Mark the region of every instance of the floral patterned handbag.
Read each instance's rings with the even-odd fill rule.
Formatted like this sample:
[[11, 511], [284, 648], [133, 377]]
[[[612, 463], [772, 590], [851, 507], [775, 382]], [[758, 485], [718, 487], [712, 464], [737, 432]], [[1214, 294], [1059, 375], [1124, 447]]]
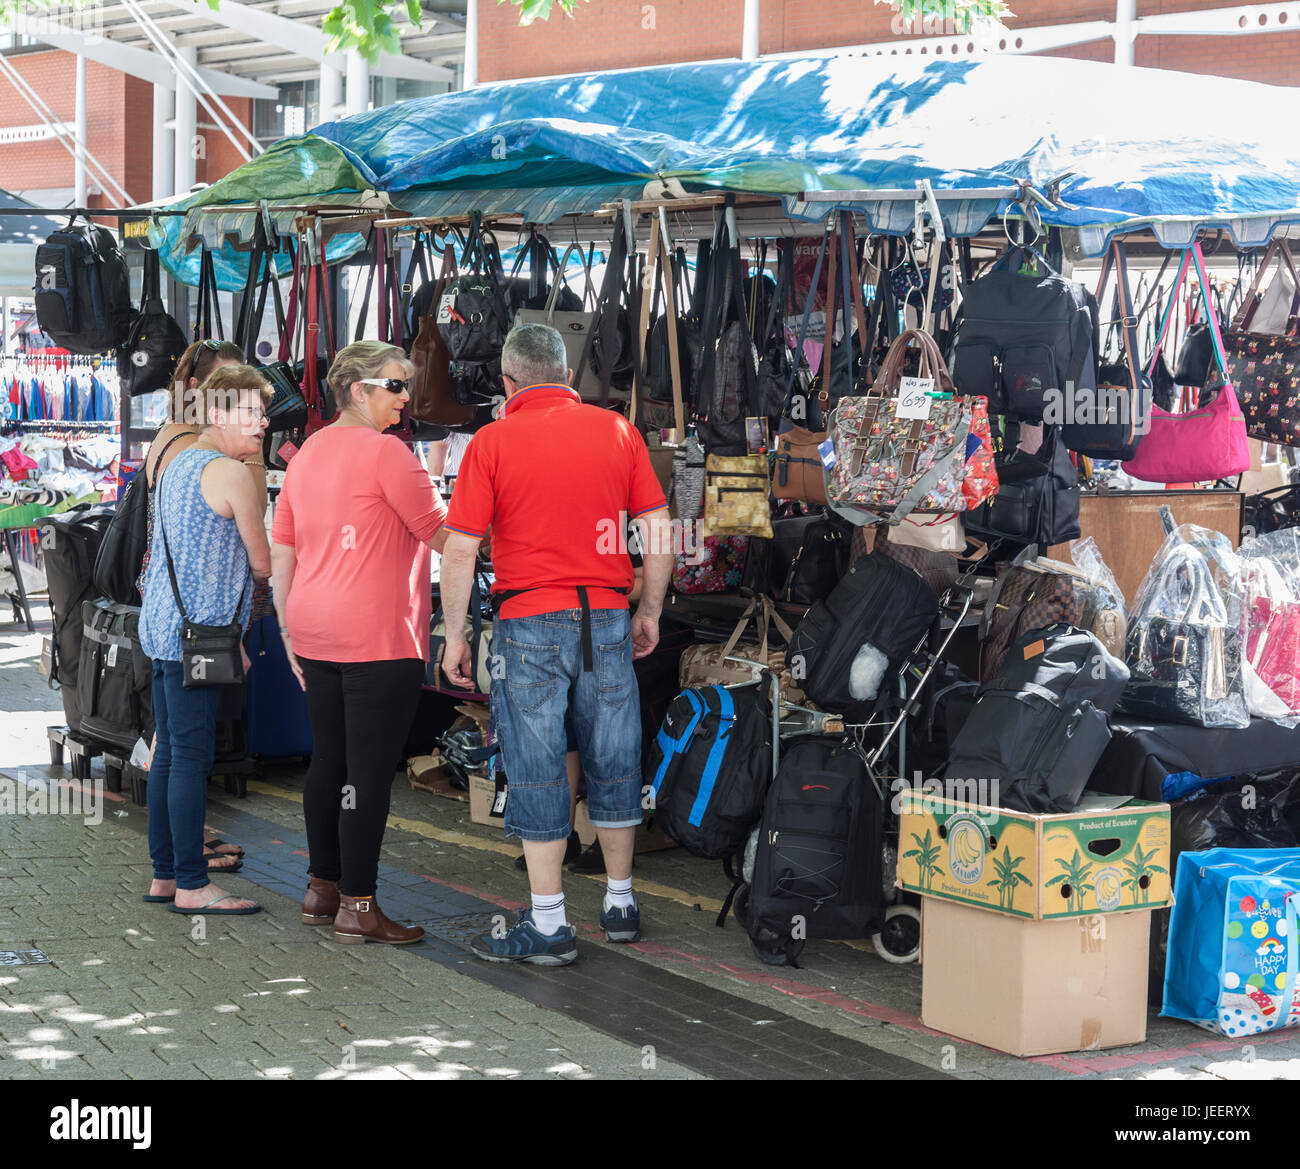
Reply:
[[961, 398], [929, 399], [928, 417], [898, 417], [900, 380], [908, 348], [914, 344], [921, 348], [919, 375], [932, 380], [935, 391], [954, 395], [954, 386], [935, 341], [921, 330], [904, 331], [892, 345], [869, 395], [842, 399], [833, 412], [828, 425], [836, 459], [828, 475], [827, 489], [830, 506], [845, 518], [862, 523], [864, 513], [892, 512], [895, 523], [912, 512], [962, 512], [969, 506], [962, 489], [967, 475], [968, 440], [975, 420], [975, 400]]
[[748, 536], [722, 536], [701, 539], [676, 556], [676, 562], [672, 577], [674, 591], [685, 594], [702, 594], [731, 592], [741, 587], [751, 542]]

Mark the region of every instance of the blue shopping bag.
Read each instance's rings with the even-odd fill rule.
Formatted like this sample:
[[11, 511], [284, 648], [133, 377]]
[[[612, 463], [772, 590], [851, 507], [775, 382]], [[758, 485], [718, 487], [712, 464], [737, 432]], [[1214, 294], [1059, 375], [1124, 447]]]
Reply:
[[1184, 1019], [1233, 1038], [1300, 1024], [1300, 1004], [1297, 1000], [1297, 914], [1300, 910], [1300, 849], [1213, 849], [1180, 854], [1177, 865], [1167, 954], [1162, 1015]]

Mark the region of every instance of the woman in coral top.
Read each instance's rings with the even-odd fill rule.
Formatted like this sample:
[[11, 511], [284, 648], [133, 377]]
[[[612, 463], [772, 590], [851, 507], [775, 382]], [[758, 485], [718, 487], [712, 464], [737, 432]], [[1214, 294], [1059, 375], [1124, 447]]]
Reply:
[[446, 509], [427, 472], [400, 439], [382, 432], [399, 421], [413, 367], [399, 348], [376, 341], [360, 341], [338, 352], [328, 377], [338, 410], [337, 420], [308, 439], [289, 464], [272, 528], [272, 579], [275, 605], [290, 662], [306, 693], [314, 746], [304, 794], [310, 881], [301, 916], [304, 924], [332, 924], [336, 941], [406, 944], [420, 940], [424, 930], [400, 926], [385, 917], [375, 899], [378, 863], [390, 802], [391, 786], [417, 706], [428, 653], [431, 600], [430, 550], [442, 551]]

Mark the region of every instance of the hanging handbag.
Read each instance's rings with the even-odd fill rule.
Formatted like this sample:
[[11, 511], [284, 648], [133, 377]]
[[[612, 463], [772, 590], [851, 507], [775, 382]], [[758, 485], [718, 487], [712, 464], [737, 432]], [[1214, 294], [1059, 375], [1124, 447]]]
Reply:
[[1242, 539], [1300, 525], [1300, 485], [1289, 485], [1275, 488], [1257, 495], [1247, 496], [1243, 502]]
[[131, 324], [125, 341], [117, 348], [116, 363], [121, 391], [128, 396], [135, 396], [167, 388], [172, 371], [187, 346], [185, 333], [175, 319], [165, 311], [161, 297], [159, 259], [155, 249], [147, 248], [144, 253], [143, 281], [140, 313]]
[[203, 625], [192, 622], [186, 613], [176, 577], [173, 560], [162, 519], [162, 510], [160, 506], [157, 511], [156, 520], [162, 532], [167, 569], [173, 596], [182, 619], [181, 638], [182, 689], [192, 689], [241, 684], [245, 674], [241, 646], [244, 631], [238, 619], [244, 595], [247, 591], [247, 580], [235, 608], [231, 623], [219, 626]]
[[462, 402], [456, 395], [455, 384], [450, 372], [451, 355], [438, 320], [445, 288], [456, 278], [451, 240], [445, 240], [442, 255], [441, 271], [434, 285], [428, 313], [417, 318], [415, 338], [411, 345], [410, 358], [414, 366], [410, 381], [410, 397], [409, 410], [412, 418], [423, 422], [460, 429], [470, 428], [475, 422], [479, 412], [474, 404]]
[[830, 594], [849, 566], [849, 542], [845, 524], [832, 517], [820, 514], [777, 517], [772, 518], [773, 536], [767, 545], [765, 579], [758, 584], [777, 601], [794, 604], [810, 605]]
[[673, 590], [683, 594], [707, 594], [731, 592], [740, 588], [744, 579], [750, 547], [750, 538], [746, 536], [719, 536], [689, 540], [682, 552], [676, 554], [672, 580]]
[[986, 503], [964, 514], [966, 532], [986, 540], [1047, 547], [1080, 537], [1078, 473], [1059, 437], [1059, 427], [1043, 427], [1042, 445], [1032, 454], [1019, 446], [1017, 423], [1008, 422], [1003, 439], [1003, 449], [1010, 451], [997, 459], [998, 490]]
[[1102, 268], [1097, 293], [1097, 303], [1104, 303], [1103, 296], [1112, 265], [1116, 269], [1122, 360], [1118, 365], [1103, 364], [1098, 367], [1096, 395], [1067, 387], [1066, 408], [1061, 417], [1052, 419], [1050, 410], [1045, 415], [1045, 422], [1062, 422], [1061, 439], [1067, 449], [1093, 458], [1127, 460], [1133, 457], [1147, 432], [1152, 401], [1152, 382], [1138, 369], [1136, 316], [1129, 287], [1126, 252], [1122, 241], [1116, 240], [1111, 243]]
[[[1149, 431], [1133, 458], [1122, 463], [1124, 470], [1135, 478], [1156, 483], [1178, 483], [1211, 481], [1239, 474], [1250, 468], [1250, 454], [1245, 423], [1230, 381], [1226, 382], [1209, 404], [1185, 413], [1168, 413], [1153, 405]], [[1177, 292], [1193, 265], [1206, 296], [1209, 327], [1219, 369], [1227, 369], [1216, 317], [1208, 295], [1209, 286], [1199, 242], [1185, 251], [1160, 331], [1153, 364], [1167, 333]]]
[[1273, 282], [1280, 286], [1288, 272], [1296, 287], [1300, 288], [1300, 280], [1286, 240], [1276, 239], [1270, 244], [1258, 269], [1253, 283], [1223, 341], [1226, 357], [1225, 376], [1237, 393], [1245, 420], [1247, 435], [1263, 441], [1295, 446], [1300, 445], [1300, 336], [1250, 331], [1262, 299], [1259, 287], [1272, 259], [1279, 258], [1285, 263]]
[[1131, 678], [1123, 699], [1123, 709], [1138, 716], [1211, 727], [1248, 727], [1238, 628], [1229, 622], [1228, 613], [1204, 555], [1193, 545], [1180, 541], [1169, 548], [1147, 584], [1129, 621], [1127, 655]]
[[[526, 324], [544, 324], [557, 330], [563, 339], [569, 368], [576, 371], [579, 367], [596, 317], [596, 312], [585, 310], [568, 311], [557, 308], [561, 291], [566, 288], [564, 276], [571, 256], [575, 251], [582, 258], [582, 248], [576, 243], [569, 245], [556, 267], [557, 271], [544, 307], [540, 309], [520, 308], [514, 315], [514, 326]], [[585, 398], [599, 395], [599, 383], [593, 371], [589, 370], [587, 379], [577, 386], [580, 396]], [[586, 295], [582, 298], [584, 303], [593, 298], [589, 275], [584, 268], [587, 279]]]
[[1285, 718], [1300, 712], [1300, 606], [1275, 563], [1267, 557], [1242, 558], [1243, 581], [1246, 594], [1246, 660], [1255, 677], [1270, 693], [1259, 694], [1253, 690], [1249, 674], [1247, 680], [1247, 697], [1252, 715], [1268, 718]]
[[[953, 384], [934, 340], [923, 332], [908, 329], [893, 343], [880, 374], [867, 397], [842, 399], [833, 412], [828, 426], [836, 459], [828, 474], [827, 493], [831, 508], [855, 523], [874, 512], [891, 511], [893, 523], [914, 512], [963, 512], [967, 505], [961, 489], [966, 475], [967, 443], [974, 417], [971, 400], [952, 396]], [[908, 395], [920, 408], [907, 413], [899, 394], [902, 366], [911, 344], [920, 346], [920, 378], [928, 379], [936, 394], [921, 389]]]
[[637, 274], [638, 256], [631, 234], [631, 214], [626, 212], [617, 214], [603, 278], [587, 330], [586, 341], [575, 369], [573, 385], [584, 402], [601, 406], [624, 407], [640, 377], [640, 357], [631, 321], [640, 315], [640, 282]]
[[768, 461], [766, 455], [725, 456], [710, 454], [706, 457], [705, 474], [704, 509], [701, 531], [704, 537], [731, 536], [753, 536], [768, 538], [772, 537], [768, 482]]
[[684, 522], [694, 521], [702, 515], [704, 500], [705, 470], [706, 455], [703, 448], [692, 433], [685, 440], [673, 454], [673, 468], [671, 489], [670, 493], [676, 518]]

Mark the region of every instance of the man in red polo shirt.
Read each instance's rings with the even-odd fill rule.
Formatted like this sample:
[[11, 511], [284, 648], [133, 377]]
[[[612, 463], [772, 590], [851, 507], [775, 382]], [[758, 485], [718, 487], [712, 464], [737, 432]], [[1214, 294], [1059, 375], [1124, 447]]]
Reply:
[[[639, 911], [632, 894], [631, 869], [635, 830], [642, 820], [641, 723], [633, 660], [651, 653], [658, 641], [658, 623], [673, 564], [666, 502], [640, 434], [614, 411], [582, 404], [570, 383], [563, 338], [551, 327], [533, 323], [511, 331], [500, 360], [507, 399], [499, 419], [479, 432], [463, 460], [446, 522], [448, 537], [441, 568], [441, 595], [447, 630], [444, 671], [455, 686], [473, 687], [471, 652], [463, 636], [477, 547], [491, 526], [497, 614], [492, 637], [493, 675], [491, 700], [509, 783], [505, 832], [522, 838], [533, 898], [512, 928], [484, 935], [471, 943], [474, 954], [491, 961], [565, 965], [577, 957], [575, 934], [565, 914], [561, 872], [569, 832], [569, 789], [565, 765], [567, 712], [579, 747], [592, 823], [596, 827], [609, 876], [601, 920], [607, 940], [631, 942], [639, 936]], [[629, 518], [641, 529], [644, 585], [635, 616], [629, 616], [627, 597], [634, 579], [624, 537]]]

